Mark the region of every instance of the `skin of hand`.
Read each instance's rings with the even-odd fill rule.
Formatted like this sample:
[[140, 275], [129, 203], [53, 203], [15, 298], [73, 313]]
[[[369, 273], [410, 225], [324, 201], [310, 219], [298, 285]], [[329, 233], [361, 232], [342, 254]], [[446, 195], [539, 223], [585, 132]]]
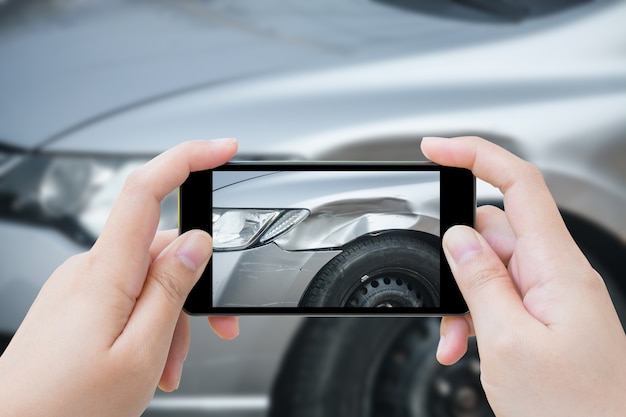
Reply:
[[[213, 141], [186, 142], [158, 156], [129, 176], [111, 212], [103, 232], [90, 251], [70, 258], [55, 271], [45, 284], [0, 360], [0, 414], [16, 416], [139, 416], [148, 405], [158, 384], [165, 391], [176, 389], [180, 380], [182, 365], [189, 347], [189, 319], [181, 310], [186, 297], [208, 262], [212, 249], [211, 237], [203, 231], [190, 231], [178, 237], [176, 230], [157, 233], [161, 200], [184, 181], [190, 172], [212, 168], [229, 160], [236, 153], [237, 143], [233, 138]], [[238, 323], [235, 317], [211, 317], [208, 322], [221, 338], [232, 339], [238, 335]]]
[[442, 242], [445, 254], [471, 314], [454, 317], [444, 317], [441, 324], [441, 338], [436, 358], [443, 364], [453, 364], [466, 353], [468, 337], [475, 334], [481, 361], [481, 382], [494, 413], [499, 417], [584, 416], [623, 416], [626, 409], [626, 336], [602, 279], [589, 263], [571, 237], [539, 170], [496, 145], [474, 136], [450, 139], [425, 138], [422, 144], [423, 153], [435, 163], [471, 169], [476, 176], [499, 188], [504, 195], [504, 211], [488, 205], [477, 210], [477, 230], [457, 225], [446, 232]]

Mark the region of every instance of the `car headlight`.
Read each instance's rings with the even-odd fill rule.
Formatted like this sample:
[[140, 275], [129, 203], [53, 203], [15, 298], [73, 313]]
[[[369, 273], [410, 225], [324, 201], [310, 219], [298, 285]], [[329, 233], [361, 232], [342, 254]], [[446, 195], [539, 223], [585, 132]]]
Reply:
[[213, 244], [215, 251], [228, 251], [245, 249], [269, 243], [279, 236], [285, 233], [308, 216], [308, 210], [302, 209], [236, 209], [214, 208], [212, 220]]
[[[0, 180], [0, 219], [54, 227], [61, 231], [80, 244], [87, 246], [92, 244], [100, 233], [117, 196], [130, 172], [147, 162], [148, 158], [99, 157], [93, 156], [39, 156], [25, 157], [23, 162], [4, 174]], [[175, 192], [167, 196], [162, 205], [160, 228], [175, 228], [177, 224], [177, 197]]]

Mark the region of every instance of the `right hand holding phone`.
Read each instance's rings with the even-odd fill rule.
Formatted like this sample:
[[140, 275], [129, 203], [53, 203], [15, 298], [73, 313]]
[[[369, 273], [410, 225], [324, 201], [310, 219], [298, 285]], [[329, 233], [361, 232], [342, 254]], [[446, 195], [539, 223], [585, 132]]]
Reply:
[[454, 139], [424, 138], [422, 148], [425, 155], [438, 164], [468, 168], [478, 177], [497, 187], [503, 192], [505, 211], [492, 207], [480, 207], [477, 212], [477, 231], [461, 226], [451, 228], [443, 237], [444, 251], [471, 313], [465, 316], [444, 317], [441, 324], [441, 340], [437, 355], [441, 364], [453, 364], [465, 354], [468, 336], [476, 334], [481, 363], [481, 382], [495, 414], [499, 416], [619, 416], [626, 410], [626, 336], [602, 279], [589, 263], [569, 234], [556, 205], [538, 169], [495, 145], [475, 136]]

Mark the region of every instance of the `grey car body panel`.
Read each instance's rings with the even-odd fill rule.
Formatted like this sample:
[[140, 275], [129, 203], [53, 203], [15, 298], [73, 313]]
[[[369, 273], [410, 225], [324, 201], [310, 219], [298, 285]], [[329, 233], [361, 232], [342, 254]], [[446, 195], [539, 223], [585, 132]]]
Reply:
[[[343, 92], [334, 95], [338, 102], [363, 105], [393, 98], [385, 94], [383, 85], [393, 80], [405, 82], [394, 63], [414, 68], [416, 79], [423, 78], [426, 86], [439, 84], [429, 77], [430, 60], [445, 50], [449, 57], [459, 56], [458, 49], [493, 44], [494, 38], [505, 47], [509, 38], [519, 38], [570, 25], [594, 13], [601, 13], [612, 1], [600, 1], [548, 17], [509, 24], [481, 24], [460, 19], [443, 19], [425, 14], [412, 13], [370, 2], [347, 2], [341, 6], [342, 19], [322, 12], [337, 6], [330, 0], [316, 2], [304, 8], [298, 3], [213, 1], [116, 2], [71, 2], [66, 6], [30, 11], [27, 6], [13, 20], [7, 15], [2, 26], [3, 65], [0, 69], [0, 89], [10, 101], [0, 101], [0, 139], [22, 147], [74, 152], [120, 152], [155, 154], [172, 145], [172, 134], [179, 140], [235, 135], [253, 145], [277, 140], [276, 133], [287, 138], [312, 129], [296, 106], [298, 97], [343, 85], [362, 97], [359, 104]], [[325, 123], [347, 121], [347, 115], [332, 111], [321, 102], [310, 102], [310, 111], [324, 116]], [[284, 95], [278, 102], [264, 101], [263, 109], [256, 108], [257, 99], [268, 99], [267, 92], [278, 92], [291, 85], [294, 96], [287, 107]], [[281, 114], [281, 130], [259, 131], [259, 122], [272, 123]], [[594, 87], [580, 79], [568, 85], [578, 91]], [[491, 98], [510, 96], [516, 91], [499, 89], [490, 94]], [[373, 79], [355, 68], [344, 68], [356, 62], [369, 72], [377, 72]], [[527, 63], [528, 56], [519, 62], [503, 59], [513, 70]], [[338, 66], [356, 75], [340, 82], [342, 71], [332, 70]], [[328, 70], [297, 77], [284, 76], [313, 69]], [[423, 62], [395, 58], [414, 54], [423, 55]], [[450, 106], [451, 102], [429, 100], [429, 106]], [[350, 15], [376, 16], [375, 26], [369, 18], [350, 19]], [[398, 106], [389, 106], [387, 114], [400, 115]], [[381, 93], [377, 97], [367, 93], [367, 85]], [[281, 9], [280, 20], [267, 10]], [[464, 67], [469, 80], [476, 68]], [[404, 96], [414, 106], [424, 101]], [[172, 130], [172, 124], [185, 125], [186, 129]], [[62, 107], [50, 97], [63, 97]], [[602, 28], [621, 27], [606, 21]], [[526, 87], [517, 92], [528, 98]], [[244, 111], [247, 123], [238, 123]], [[137, 36], [137, 27], [142, 27], [142, 36]], [[371, 65], [375, 60], [389, 63]], [[501, 77], [509, 71], [498, 71]]]
[[83, 251], [84, 247], [77, 245], [66, 238], [59, 232], [51, 228], [43, 228], [26, 225], [0, 221], [0, 235], [2, 239], [2, 266], [0, 272], [0, 331], [13, 333], [21, 322], [42, 286], [43, 282], [64, 260], [77, 253]]
[[[582, 159], [586, 165], [602, 159], [601, 169], [591, 173], [591, 181], [613, 200], [624, 203], [624, 164], [614, 156], [624, 154], [622, 132], [624, 128], [623, 110], [626, 106], [626, 59], [615, 52], [619, 47], [621, 18], [626, 12], [625, 3], [601, 2], [533, 23], [523, 24], [513, 42], [506, 37], [487, 38], [455, 48], [428, 49], [404, 55], [401, 50], [394, 56], [382, 60], [375, 54], [366, 59], [360, 55], [346, 63], [340, 60], [304, 70], [294, 68], [279, 75], [270, 74], [216, 85], [145, 103], [93, 121], [56, 138], [43, 148], [50, 152], [107, 153], [119, 151], [152, 154], [183, 140], [227, 135], [239, 137], [241, 157], [283, 156], [310, 159], [390, 159], [421, 159], [417, 138], [423, 135], [481, 134], [549, 171], [559, 160], [567, 170], [571, 158]], [[560, 169], [549, 178], [549, 186], [570, 189], [582, 180], [588, 181], [586, 172], [567, 172]], [[626, 241], [626, 225], [613, 213], [594, 219]], [[588, 218], [593, 209], [592, 202], [584, 209], [579, 200], [562, 200], [562, 207]]]
[[231, 175], [227, 176], [218, 175], [214, 175], [212, 179], [212, 187], [213, 191], [217, 190], [224, 187], [229, 186], [235, 183], [249, 180], [258, 177], [268, 175], [270, 175], [274, 172], [268, 171], [237, 171], [235, 172], [231, 172]]
[[312, 277], [340, 251], [286, 251], [281, 249], [274, 244], [269, 244], [261, 247], [240, 251], [215, 253], [213, 260], [213, 305], [217, 307], [297, 307], [301, 297]]

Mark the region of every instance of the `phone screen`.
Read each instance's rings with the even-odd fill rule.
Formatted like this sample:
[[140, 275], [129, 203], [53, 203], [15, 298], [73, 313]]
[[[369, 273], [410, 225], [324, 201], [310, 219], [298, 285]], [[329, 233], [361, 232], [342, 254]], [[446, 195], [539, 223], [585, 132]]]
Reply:
[[213, 170], [192, 173], [180, 190], [180, 232], [196, 228], [207, 230], [213, 237], [213, 255], [200, 280], [187, 299], [185, 310], [192, 314], [419, 315], [463, 314], [467, 309], [441, 250], [441, 235], [454, 224], [473, 225], [475, 212], [475, 180], [470, 171], [424, 163], [231, 163]]

